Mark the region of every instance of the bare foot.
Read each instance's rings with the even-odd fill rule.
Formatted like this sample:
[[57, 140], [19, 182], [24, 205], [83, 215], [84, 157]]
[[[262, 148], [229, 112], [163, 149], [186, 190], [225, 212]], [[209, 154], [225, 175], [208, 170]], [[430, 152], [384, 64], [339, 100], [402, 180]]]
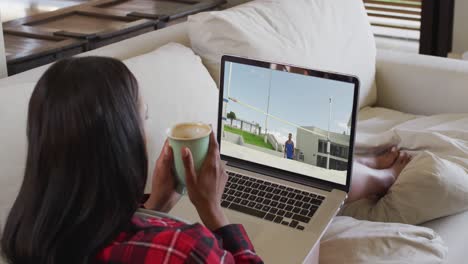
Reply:
[[396, 160], [399, 156], [399, 151], [396, 146], [394, 146], [375, 156], [366, 156], [356, 157], [356, 161], [362, 164], [371, 168], [378, 169], [380, 170], [389, 168], [394, 164]]
[[377, 189], [377, 195], [382, 196], [386, 194], [388, 190], [394, 183], [403, 170], [406, 166], [411, 160], [411, 156], [407, 153], [401, 152], [391, 167], [383, 170], [378, 170], [378, 175], [377, 173], [379, 185], [380, 188]]
[[386, 171], [391, 174], [394, 178], [396, 181], [396, 179], [411, 160], [412, 157], [407, 153], [402, 152], [394, 163], [392, 167], [387, 169]]

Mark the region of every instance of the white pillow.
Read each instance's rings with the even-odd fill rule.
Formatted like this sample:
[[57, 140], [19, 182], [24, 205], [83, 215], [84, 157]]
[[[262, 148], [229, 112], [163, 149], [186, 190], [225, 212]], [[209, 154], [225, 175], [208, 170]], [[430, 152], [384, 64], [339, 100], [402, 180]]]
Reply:
[[420, 224], [438, 218], [454, 214], [468, 210], [468, 169], [468, 159], [463, 159], [459, 157], [450, 156], [439, 157], [430, 152], [426, 151], [413, 158], [413, 159], [402, 172], [394, 184], [386, 195], [377, 201], [369, 199], [365, 199], [351, 203], [342, 210], [341, 214], [371, 221], [392, 222], [397, 222], [409, 224]]
[[349, 264], [374, 263], [372, 264], [407, 263], [416, 264], [443, 263], [447, 256], [448, 249], [438, 234], [431, 229], [409, 225], [393, 223], [380, 223], [364, 221], [360, 221], [349, 217], [336, 217], [325, 234], [321, 241], [320, 248], [320, 264], [326, 264], [345, 263]]
[[311, 68], [352, 74], [358, 76], [361, 82], [360, 99], [360, 106], [364, 107], [375, 103], [376, 99], [375, 76], [376, 52], [375, 42], [362, 0], [258, 0], [222, 11], [217, 11], [202, 13], [188, 17], [189, 35], [192, 47], [196, 53], [200, 55], [215, 80], [219, 83], [220, 61], [223, 54], [235, 55], [271, 61], [287, 63]]
[[[152, 52], [128, 59], [123, 61], [137, 78], [143, 99], [148, 106], [149, 118], [146, 123], [146, 129], [149, 160], [150, 164], [148, 182], [150, 183], [153, 168], [166, 138], [166, 129], [179, 122], [198, 121], [212, 124], [216, 128], [218, 112], [218, 91], [214, 82], [198, 56], [194, 54], [192, 50], [180, 44], [170, 43]], [[150, 191], [150, 184], [148, 184], [146, 192]]]
[[5, 222], [6, 218], [12, 205], [17, 195], [23, 179], [24, 169], [26, 158], [27, 143], [26, 130], [28, 106], [30, 95], [35, 85], [34, 83], [22, 83], [10, 86], [4, 85], [0, 87], [0, 122], [1, 126], [0, 131], [0, 184], [1, 188], [0, 193], [0, 231]]

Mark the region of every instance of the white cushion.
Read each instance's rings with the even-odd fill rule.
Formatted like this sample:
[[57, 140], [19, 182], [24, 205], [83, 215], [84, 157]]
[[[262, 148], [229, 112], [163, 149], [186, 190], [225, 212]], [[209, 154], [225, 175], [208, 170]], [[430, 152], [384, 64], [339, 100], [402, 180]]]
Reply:
[[328, 264], [343, 263], [352, 264], [371, 263], [375, 264], [404, 263], [421, 264], [434, 263], [443, 263], [447, 255], [448, 249], [438, 234], [431, 229], [409, 225], [393, 223], [380, 223], [364, 221], [360, 221], [349, 217], [336, 217], [325, 234], [321, 241], [320, 248], [320, 264]]
[[466, 212], [442, 218], [437, 219], [433, 221], [425, 223], [422, 226], [430, 228], [434, 230], [439, 234], [446, 244], [450, 250], [449, 251], [446, 264], [455, 264], [462, 263], [466, 262], [466, 239], [468, 236], [468, 210]]
[[468, 171], [456, 161], [446, 158], [441, 158], [430, 152], [425, 151], [417, 155], [407, 166], [386, 195], [378, 201], [367, 199], [354, 202], [344, 208], [342, 214], [360, 219], [364, 219], [374, 221], [408, 223], [406, 224], [420, 224], [435, 219], [468, 210]]
[[412, 224], [420, 224], [437, 218], [454, 214], [468, 210], [468, 144], [468, 114], [449, 114], [430, 116], [417, 116], [380, 108], [365, 108], [360, 111], [356, 144], [358, 150], [363, 152], [366, 148], [390, 145], [397, 145], [415, 157], [401, 173], [395, 183], [384, 197], [377, 201], [366, 199], [347, 205], [341, 214], [374, 221], [397, 222]]
[[[216, 128], [218, 108], [218, 91], [214, 82], [198, 56], [194, 54], [192, 50], [180, 44], [170, 43], [152, 52], [123, 61], [137, 78], [143, 99], [148, 106], [149, 118], [146, 123], [146, 132], [150, 165], [149, 172], [151, 176], [155, 163], [166, 137], [166, 129], [178, 122], [197, 121], [212, 124]], [[151, 190], [148, 183], [147, 191]], [[148, 177], [149, 182], [152, 177]]]
[[1, 188], [0, 193], [0, 229], [4, 224], [9, 211], [17, 195], [23, 179], [24, 168], [26, 159], [27, 142], [26, 133], [27, 114], [29, 99], [30, 95], [34, 87], [35, 83], [21, 83], [9, 86], [5, 85], [0, 87], [0, 122], [1, 126], [0, 133], [0, 184]]
[[[365, 108], [360, 111], [359, 115], [358, 130], [356, 142], [360, 147], [372, 147], [384, 144], [398, 144], [407, 149], [417, 149], [429, 151], [440, 155], [445, 159], [460, 161], [468, 157], [468, 150], [466, 150], [466, 142], [468, 142], [468, 114], [456, 115], [442, 115], [430, 117], [421, 117], [383, 108]], [[447, 244], [449, 248], [447, 263], [453, 264], [464, 263], [466, 259], [466, 247], [464, 242], [468, 236], [468, 210], [462, 213], [441, 218], [422, 224], [425, 226], [434, 229], [442, 238]], [[430, 202], [425, 202], [424, 207], [428, 212], [432, 212], [433, 206]], [[457, 198], [453, 201], [449, 201], [444, 204], [450, 207], [452, 202], [459, 203]], [[360, 210], [373, 210], [371, 205]], [[435, 212], [440, 212], [440, 205], [438, 202]], [[464, 167], [468, 172], [468, 163]], [[424, 197], [427, 192], [419, 194]], [[427, 134], [433, 135], [436, 137], [428, 137]], [[389, 214], [394, 214], [395, 212], [388, 211]], [[405, 130], [409, 132], [403, 134]], [[447, 177], [452, 177], [448, 173]]]
[[220, 60], [223, 54], [235, 55], [297, 65], [311, 68], [352, 74], [358, 76], [361, 82], [360, 101], [361, 107], [373, 104], [376, 100], [376, 89], [374, 84], [376, 52], [375, 41], [361, 0], [297, 0], [293, 3], [289, 0], [258, 0], [226, 10], [202, 13], [189, 17], [189, 35], [192, 47], [196, 53], [200, 55], [215, 80], [219, 83]]

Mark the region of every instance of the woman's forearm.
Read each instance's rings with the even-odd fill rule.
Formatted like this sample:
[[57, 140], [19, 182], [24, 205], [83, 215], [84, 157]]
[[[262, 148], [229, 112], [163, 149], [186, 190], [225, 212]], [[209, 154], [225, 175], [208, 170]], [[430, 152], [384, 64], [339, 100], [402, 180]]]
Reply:
[[253, 246], [245, 230], [242, 225], [235, 224], [231, 224], [223, 227], [214, 231], [214, 232], [222, 241], [222, 245], [223, 249], [231, 253], [235, 259], [235, 263], [263, 263], [262, 259], [257, 255]]

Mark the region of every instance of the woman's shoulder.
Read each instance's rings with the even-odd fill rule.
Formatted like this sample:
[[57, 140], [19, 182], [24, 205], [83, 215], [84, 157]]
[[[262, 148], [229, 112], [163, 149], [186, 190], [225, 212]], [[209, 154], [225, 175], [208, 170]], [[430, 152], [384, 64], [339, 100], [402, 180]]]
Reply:
[[171, 228], [175, 228], [185, 226], [189, 226], [189, 224], [181, 220], [173, 218], [168, 215], [161, 213], [157, 212], [149, 213], [143, 212], [139, 210], [133, 216], [131, 220], [131, 228], [138, 230], [152, 228], [162, 227]]
[[210, 231], [200, 224], [188, 224], [184, 222], [165, 217], [147, 216], [135, 214], [132, 219], [131, 224], [127, 230], [121, 232], [113, 242], [103, 249], [97, 257], [99, 262], [136, 263], [156, 263], [163, 262], [164, 258], [170, 257], [170, 263], [183, 263], [193, 256], [193, 252], [199, 250], [200, 241], [211, 241], [211, 244], [217, 243], [216, 238]]

